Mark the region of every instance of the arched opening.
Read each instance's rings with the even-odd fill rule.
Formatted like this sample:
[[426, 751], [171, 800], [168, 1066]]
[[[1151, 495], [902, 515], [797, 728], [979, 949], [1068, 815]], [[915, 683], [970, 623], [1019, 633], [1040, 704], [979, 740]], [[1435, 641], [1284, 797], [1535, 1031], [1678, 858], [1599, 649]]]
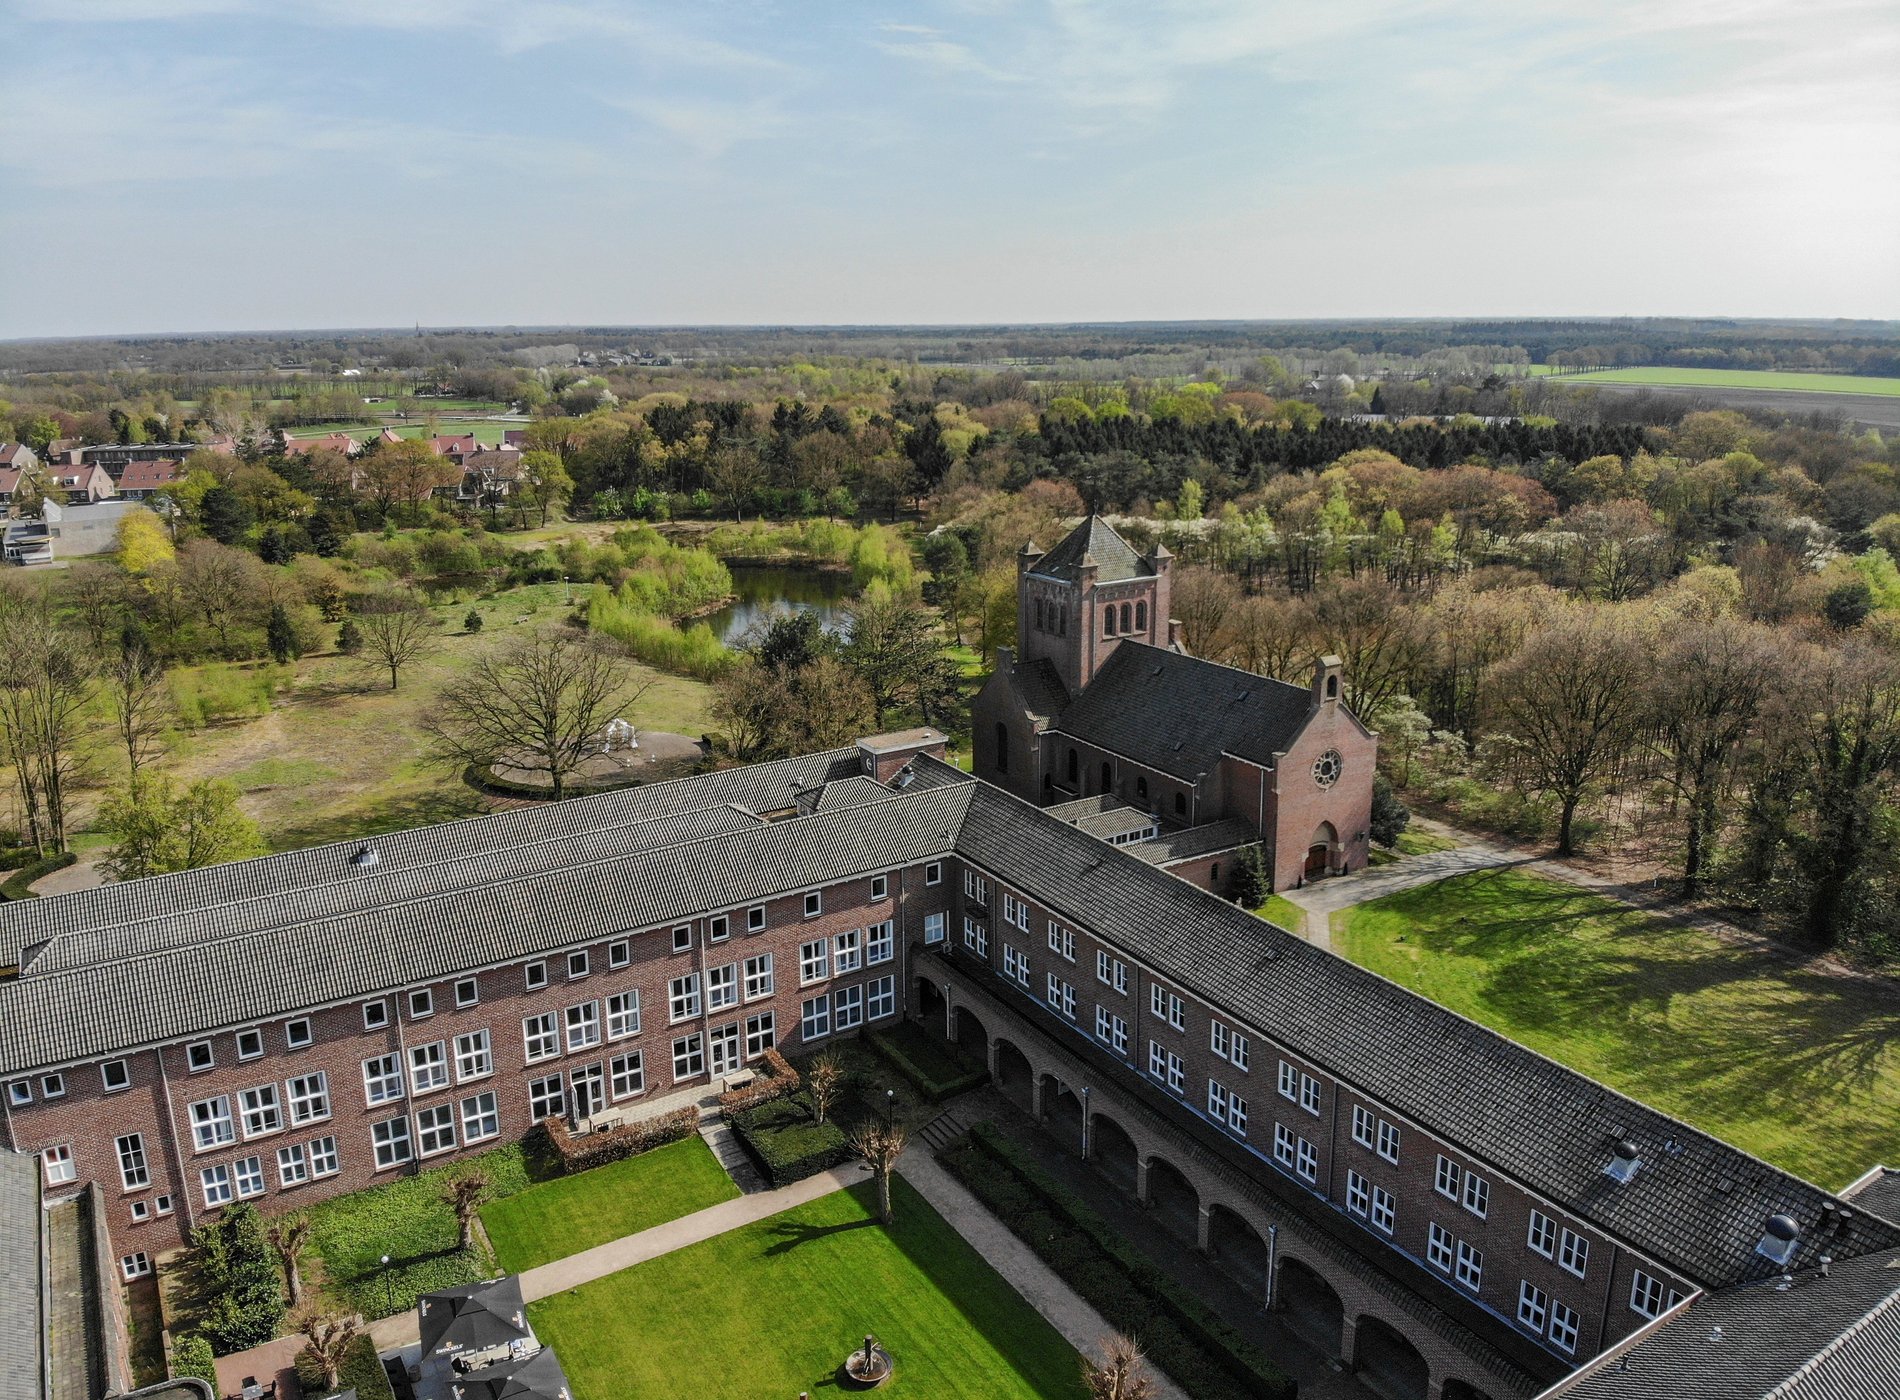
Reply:
[[955, 1011], [955, 1033], [952, 1037], [960, 1049], [984, 1065], [988, 1065], [988, 1032], [980, 1018], [967, 1007], [958, 1006]]
[[1111, 604], [1104, 612], [1104, 637], [1116, 635], [1117, 627], [1117, 615], [1115, 607]]
[[1027, 1058], [1018, 1047], [1006, 1039], [998, 1039], [995, 1046], [995, 1084], [1011, 1102], [1027, 1113], [1032, 1109], [1033, 1070]]
[[1120, 607], [1120, 630], [1124, 633], [1132, 632], [1132, 604], [1123, 602]]
[[1248, 1294], [1257, 1299], [1264, 1298], [1269, 1256], [1266, 1243], [1258, 1231], [1245, 1219], [1227, 1207], [1216, 1203], [1210, 1208], [1208, 1241], [1210, 1253], [1222, 1269], [1241, 1283]]
[[1362, 1315], [1355, 1324], [1353, 1369], [1368, 1386], [1391, 1400], [1425, 1400], [1429, 1389], [1429, 1366], [1416, 1347], [1393, 1327], [1376, 1317]]
[[1309, 842], [1304, 868], [1305, 879], [1322, 878], [1333, 871], [1339, 842], [1336, 831], [1330, 822], [1321, 822]]
[[1148, 626], [1148, 604], [1144, 601], [1137, 601], [1135, 611], [1135, 631], [1146, 633]]
[[946, 999], [941, 990], [928, 977], [920, 975], [913, 979], [913, 990], [910, 1004], [912, 1012], [919, 1023], [936, 1035], [947, 1037], [946, 1015], [948, 1008]]
[[1045, 802], [1052, 798], [1054, 787], [1054, 779], [1052, 774], [1045, 772], [1042, 776], [1042, 788]]
[[1075, 788], [1079, 781], [1079, 758], [1078, 751], [1072, 747], [1067, 752], [1066, 774], [1068, 786]]
[[1441, 1394], [1444, 1400], [1491, 1400], [1487, 1393], [1461, 1379], [1451, 1378], [1445, 1381]]
[[1165, 1158], [1156, 1156], [1149, 1159], [1147, 1175], [1147, 1201], [1157, 1221], [1172, 1233], [1189, 1243], [1199, 1243], [1199, 1194], [1181, 1171]]
[[1047, 631], [1045, 624], [1045, 600], [1039, 596], [1034, 599], [1034, 626], [1037, 631]]
[[1177, 791], [1174, 796], [1174, 811], [1176, 816], [1184, 818], [1187, 814], [1187, 799], [1185, 794]]
[[1092, 1163], [1116, 1186], [1130, 1196], [1134, 1194], [1137, 1182], [1137, 1151], [1131, 1138], [1115, 1119], [1097, 1110], [1091, 1114], [1089, 1156]]
[[1314, 1270], [1297, 1259], [1284, 1259], [1279, 1263], [1275, 1299], [1291, 1329], [1329, 1358], [1339, 1355], [1343, 1320], [1343, 1305], [1335, 1289]]
[[1000, 721], [995, 724], [995, 743], [996, 747], [995, 768], [1000, 773], [1007, 773], [1009, 769], [1009, 731], [1006, 723]]
[[1104, 761], [1101, 766], [1101, 785], [1100, 792], [1104, 794], [1112, 793], [1113, 789], [1112, 774], [1112, 767], [1110, 762]]
[[1057, 1076], [1044, 1074], [1041, 1078], [1041, 1103], [1044, 1125], [1053, 1137], [1068, 1151], [1079, 1155], [1081, 1147], [1082, 1108], [1078, 1097]]
[[1337, 699], [1339, 691], [1339, 678], [1335, 674], [1327, 677], [1325, 688], [1327, 699]]
[[1145, 775], [1138, 775], [1137, 782], [1137, 795], [1138, 799], [1145, 801], [1149, 794], [1148, 783]]

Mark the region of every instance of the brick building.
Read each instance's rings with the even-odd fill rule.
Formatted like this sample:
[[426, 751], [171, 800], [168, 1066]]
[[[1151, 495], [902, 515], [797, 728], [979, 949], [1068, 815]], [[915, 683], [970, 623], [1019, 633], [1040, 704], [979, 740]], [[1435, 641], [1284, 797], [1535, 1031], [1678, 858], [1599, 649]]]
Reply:
[[1139, 556], [1105, 521], [1091, 515], [1047, 555], [1028, 544], [1019, 556], [1018, 647], [999, 649], [996, 668], [973, 704], [975, 773], [1031, 802], [1077, 812], [1080, 799], [1100, 799], [1148, 816], [1172, 845], [1139, 850], [1174, 872], [1219, 892], [1236, 847], [1261, 842], [1274, 889], [1282, 889], [1365, 865], [1377, 738], [1342, 704], [1340, 660], [1322, 657], [1305, 688], [1187, 656], [1171, 618], [1172, 558], [1164, 546], [1151, 557]]
[[251, 1199], [273, 1214], [523, 1135], [534, 1122], [719, 1080], [776, 1043], [794, 1054], [906, 1014], [985, 1053], [1001, 1084], [1165, 1217], [1178, 1213], [1220, 1267], [1263, 1274], [1271, 1303], [1396, 1395], [1528, 1397], [1667, 1317], [1787, 1274], [1798, 1280], [1900, 1247], [1890, 1207], [1837, 1197], [1533, 1053], [1207, 894], [1137, 851], [940, 762], [942, 736], [926, 729], [825, 753], [0, 908], [0, 1145], [37, 1155], [50, 1200], [94, 1189], [120, 1270], [134, 1277], [232, 1200]]

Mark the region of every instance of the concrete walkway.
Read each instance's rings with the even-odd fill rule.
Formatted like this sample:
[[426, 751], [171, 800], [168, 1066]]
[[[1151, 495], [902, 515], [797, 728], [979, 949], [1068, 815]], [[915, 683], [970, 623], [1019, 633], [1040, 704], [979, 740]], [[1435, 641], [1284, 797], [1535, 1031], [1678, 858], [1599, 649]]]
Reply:
[[[1099, 1356], [1101, 1344], [1115, 1329], [925, 1151], [911, 1150], [900, 1157], [897, 1172], [928, 1201], [976, 1252], [1079, 1352]], [[1187, 1400], [1185, 1393], [1151, 1364], [1156, 1400]]]

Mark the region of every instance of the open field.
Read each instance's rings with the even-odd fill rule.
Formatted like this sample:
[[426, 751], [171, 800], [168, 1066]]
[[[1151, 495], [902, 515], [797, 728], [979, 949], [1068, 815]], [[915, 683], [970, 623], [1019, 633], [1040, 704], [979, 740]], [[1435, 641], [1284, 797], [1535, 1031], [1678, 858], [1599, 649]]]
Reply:
[[533, 1304], [529, 1311], [536, 1334], [557, 1350], [579, 1400], [667, 1399], [688, 1393], [702, 1400], [741, 1400], [835, 1391], [837, 1367], [868, 1330], [894, 1355], [897, 1373], [881, 1394], [929, 1400], [1077, 1400], [1085, 1395], [1075, 1352], [900, 1178], [893, 1183], [897, 1222], [888, 1230], [875, 1223], [873, 1188], [867, 1183]]
[[[1791, 371], [1758, 371], [1657, 367], [1635, 367], [1562, 374], [1565, 382], [1600, 383], [1721, 389], [1748, 389], [1790, 392], [1900, 396], [1900, 379]], [[1535, 367], [1540, 373], [1551, 374], [1549, 367]]]
[[1482, 871], [1376, 900], [1338, 916], [1334, 945], [1353, 960], [1611, 1086], [1823, 1186], [1837, 1189], [1877, 1162], [1900, 1163], [1900, 990], [1889, 982], [1791, 962], [1755, 946], [1731, 945], [1700, 931], [1676, 927], [1556, 881], [1515, 871]]
[[485, 1206], [480, 1213], [499, 1266], [506, 1272], [517, 1272], [692, 1213], [741, 1194], [701, 1138], [696, 1136], [614, 1163], [549, 1181]]
[[[344, 433], [360, 441], [373, 437], [387, 426], [402, 437], [413, 438], [427, 436], [426, 422], [412, 418], [406, 421], [370, 424], [345, 422], [300, 426], [285, 430], [291, 439], [306, 439]], [[466, 419], [443, 414], [437, 418], [437, 432], [446, 436], [473, 435], [479, 443], [491, 445], [502, 443], [506, 430], [522, 425], [512, 421], [499, 421], [487, 417]]]

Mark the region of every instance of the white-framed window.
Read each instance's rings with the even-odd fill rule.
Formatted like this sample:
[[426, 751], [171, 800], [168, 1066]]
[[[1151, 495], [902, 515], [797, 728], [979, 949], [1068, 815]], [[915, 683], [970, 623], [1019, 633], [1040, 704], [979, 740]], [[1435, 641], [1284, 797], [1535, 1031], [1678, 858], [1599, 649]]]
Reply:
[[1318, 1157], [1316, 1145], [1307, 1139], [1300, 1137], [1297, 1144], [1296, 1173], [1310, 1184], [1317, 1182], [1318, 1172]]
[[319, 1178], [337, 1174], [340, 1170], [340, 1161], [335, 1136], [325, 1136], [314, 1140], [309, 1145], [309, 1154], [312, 1178]]
[[399, 1116], [372, 1124], [372, 1140], [376, 1170], [385, 1170], [405, 1163], [411, 1159], [412, 1149], [410, 1126], [407, 1116]]
[[1460, 1239], [1457, 1246], [1457, 1260], [1455, 1275], [1459, 1283], [1475, 1293], [1481, 1290], [1484, 1255], [1483, 1251]]
[[728, 915], [721, 914], [709, 918], [707, 922], [707, 934], [709, 942], [723, 942], [730, 936], [730, 919]]
[[453, 1150], [456, 1145], [455, 1122], [455, 1105], [445, 1102], [421, 1109], [416, 1114], [416, 1126], [417, 1149], [420, 1156], [426, 1157]]
[[278, 1131], [283, 1126], [276, 1083], [240, 1090], [239, 1098], [243, 1135], [248, 1139]]
[[101, 1085], [103, 1092], [110, 1093], [124, 1090], [130, 1087], [130, 1076], [126, 1061], [120, 1059], [103, 1062], [100, 1067]]
[[1351, 1133], [1354, 1142], [1369, 1150], [1375, 1148], [1377, 1120], [1375, 1115], [1362, 1105], [1353, 1105]]
[[934, 886], [940, 884], [942, 880], [942, 862], [931, 862], [926, 865], [924, 881], [926, 886]]
[[1111, 1013], [1104, 1007], [1097, 1004], [1095, 1030], [1097, 1039], [1109, 1046], [1119, 1055], [1126, 1057], [1129, 1043], [1128, 1025], [1124, 1019]]
[[276, 1156], [277, 1168], [281, 1187], [288, 1188], [302, 1184], [308, 1180], [310, 1174], [304, 1146], [299, 1143], [277, 1148]]
[[872, 980], [866, 984], [867, 996], [867, 1016], [869, 1020], [876, 1021], [895, 1014], [896, 1010], [894, 975], [888, 974]]
[[759, 932], [765, 930], [767, 919], [767, 912], [765, 907], [761, 905], [752, 907], [747, 910], [747, 926], [748, 932]]
[[1395, 1231], [1396, 1211], [1396, 1199], [1391, 1192], [1380, 1186], [1373, 1186], [1372, 1191], [1372, 1212], [1371, 1217], [1373, 1225], [1384, 1233], [1390, 1235]]
[[215, 1209], [230, 1203], [234, 1198], [229, 1167], [221, 1164], [200, 1169], [201, 1189], [206, 1209]]
[[1557, 1239], [1557, 1227], [1555, 1221], [1534, 1207], [1530, 1212], [1526, 1244], [1529, 1249], [1546, 1258], [1553, 1258]]
[[623, 969], [631, 964], [631, 949], [630, 940], [620, 939], [608, 943], [608, 961], [610, 969]]
[[800, 944], [800, 985], [807, 985], [827, 979], [829, 975], [830, 941], [822, 938]]
[[1368, 1216], [1370, 1211], [1370, 1192], [1368, 1180], [1357, 1172], [1349, 1169], [1346, 1178], [1346, 1204], [1350, 1213], [1363, 1217]]
[[1562, 1268], [1579, 1278], [1585, 1278], [1590, 1246], [1587, 1238], [1566, 1227], [1563, 1231], [1557, 1261]]
[[1438, 1223], [1432, 1222], [1429, 1228], [1427, 1259], [1434, 1267], [1447, 1274], [1452, 1273], [1456, 1260], [1456, 1239]]
[[479, 979], [472, 977], [457, 979], [454, 985], [454, 995], [455, 1003], [458, 1008], [467, 1008], [480, 1004]]
[[611, 1096], [617, 1100], [639, 1095], [645, 1091], [643, 1051], [631, 1051], [612, 1058], [609, 1063]]
[[569, 951], [566, 958], [567, 979], [571, 981], [585, 978], [590, 973], [590, 956], [586, 949]]
[[885, 900], [888, 896], [888, 877], [884, 875], [873, 876], [870, 882], [869, 895], [870, 901], [875, 903]]
[[690, 951], [693, 946], [692, 929], [690, 925], [680, 925], [674, 927], [672, 931], [672, 951], [677, 954]]
[[134, 1133], [116, 1137], [115, 1148], [124, 1189], [133, 1190], [144, 1188], [150, 1184], [149, 1166], [146, 1157], [142, 1134]]
[[500, 1135], [500, 1129], [496, 1094], [491, 1089], [460, 1100], [461, 1121], [464, 1141], [470, 1144]]
[[493, 1072], [494, 1065], [489, 1030], [485, 1028], [477, 1031], [461, 1034], [456, 1037], [456, 1075], [459, 1083], [483, 1077]]
[[834, 954], [833, 959], [834, 975], [841, 976], [859, 970], [863, 959], [863, 931], [854, 929], [838, 934], [834, 940]]
[[386, 1002], [378, 1000], [362, 1003], [362, 1015], [363, 1025], [366, 1030], [374, 1030], [386, 1027], [389, 1019], [389, 1010]]
[[[745, 1023], [745, 1055], [747, 1059], [755, 1059], [772, 1049], [776, 1041], [775, 1026], [775, 1013], [770, 1010], [747, 1016]], [[880, 1014], [873, 1010], [873, 1016]]]
[[1076, 958], [1076, 943], [1074, 931], [1050, 920], [1047, 925], [1047, 938], [1049, 950], [1068, 962], [1074, 963]]
[[1316, 1117], [1321, 1113], [1321, 1087], [1319, 1081], [1313, 1076], [1301, 1073], [1300, 1103], [1305, 1112]]
[[16, 1080], [9, 1083], [8, 1088], [9, 1103], [15, 1107], [20, 1107], [30, 1105], [33, 1098], [32, 1090], [29, 1080]]
[[893, 960], [895, 953], [894, 922], [888, 920], [869, 926], [866, 931], [866, 966], [874, 966]]
[[285, 1040], [287, 1049], [307, 1048], [313, 1041], [312, 1022], [307, 1018], [299, 1018], [285, 1023]]
[[804, 918], [816, 918], [823, 913], [823, 900], [821, 891], [809, 891], [804, 894], [803, 899]]
[[366, 1101], [371, 1106], [400, 1099], [403, 1095], [403, 1075], [400, 1061], [394, 1052], [362, 1061]]
[[571, 1052], [599, 1044], [601, 1040], [601, 1030], [598, 1003], [592, 1000], [566, 1007], [564, 1013], [567, 1050]]
[[985, 925], [965, 915], [963, 930], [964, 947], [980, 958], [987, 959], [987, 930]]
[[1459, 1166], [1441, 1153], [1436, 1159], [1435, 1190], [1441, 1195], [1455, 1201], [1459, 1199], [1462, 1172]]
[[416, 1096], [448, 1086], [449, 1078], [446, 1042], [438, 1041], [411, 1046], [410, 1051], [411, 1093]]
[[411, 1021], [425, 1019], [433, 1015], [433, 998], [432, 989], [422, 988], [409, 991], [409, 1013]]
[[675, 1082], [699, 1076], [705, 1072], [702, 1040], [698, 1032], [675, 1040], [672, 1044], [673, 1076]]
[[1127, 964], [1104, 951], [1098, 949], [1096, 956], [1096, 968], [1098, 981], [1113, 988], [1116, 992], [1124, 995], [1128, 992], [1129, 981]]
[[238, 1061], [246, 1061], [262, 1058], [265, 1049], [262, 1031], [256, 1028], [247, 1028], [237, 1032], [235, 1038]]
[[1158, 1018], [1177, 1031], [1183, 1030], [1185, 1006], [1182, 998], [1157, 983], [1151, 983], [1151, 1011]]
[[1549, 1316], [1550, 1296], [1527, 1280], [1521, 1280], [1517, 1309], [1517, 1321], [1532, 1332], [1540, 1335], [1544, 1332]]
[[1075, 1012], [1075, 990], [1072, 984], [1057, 977], [1053, 972], [1047, 975], [1045, 1000], [1050, 1007], [1067, 1018], [1073, 1020]]
[[187, 1046], [187, 1059], [188, 1071], [192, 1073], [200, 1073], [215, 1068], [215, 1052], [211, 1041], [198, 1041]]
[[143, 1199], [130, 1202], [129, 1209], [130, 1220], [135, 1224], [144, 1222], [150, 1218], [150, 1204]]
[[128, 1281], [149, 1275], [152, 1271], [152, 1264], [149, 1254], [143, 1251], [136, 1251], [121, 1258], [120, 1265], [123, 1278]]
[[640, 1001], [638, 989], [629, 990], [609, 995], [606, 1000], [607, 1016], [607, 1036], [609, 1040], [623, 1039], [639, 1034], [641, 1030]]
[[1002, 897], [1004, 917], [1005, 922], [1025, 933], [1030, 932], [1031, 912], [1029, 907], [1025, 902], [1008, 891], [1004, 891]]
[[546, 1118], [561, 1116], [565, 1110], [565, 1098], [563, 1077], [559, 1072], [529, 1081], [531, 1117], [536, 1122]]
[[940, 944], [946, 939], [947, 915], [942, 911], [927, 914], [924, 923], [924, 941], [926, 945]]
[[545, 961], [536, 961], [523, 965], [524, 989], [531, 991], [544, 989], [548, 984], [548, 971]]
[[1567, 1354], [1575, 1353], [1579, 1332], [1580, 1320], [1578, 1312], [1560, 1301], [1552, 1300], [1548, 1336], [1553, 1345]]
[[1274, 1158], [1281, 1166], [1291, 1169], [1296, 1161], [1297, 1139], [1294, 1133], [1283, 1124], [1276, 1123], [1274, 1129]]
[[1285, 1060], [1281, 1060], [1278, 1065], [1277, 1082], [1277, 1090], [1280, 1096], [1291, 1101], [1297, 1101], [1299, 1089], [1299, 1073], [1296, 1067]]
[[327, 1074], [323, 1071], [314, 1071], [306, 1075], [293, 1077], [285, 1082], [291, 1122], [298, 1125], [328, 1118], [331, 1112], [327, 1083]]
[[1381, 1120], [1379, 1124], [1377, 1154], [1390, 1163], [1395, 1164], [1399, 1162], [1401, 1139], [1401, 1131], [1397, 1125]]
[[746, 958], [744, 962], [744, 978], [743, 993], [745, 1000], [749, 1001], [771, 996], [775, 990], [774, 967], [774, 954], [767, 952]]
[[557, 1056], [560, 1048], [559, 1036], [555, 1013], [543, 1012], [524, 1018], [523, 1023], [524, 1053], [527, 1063], [533, 1063]]
[[1209, 1082], [1208, 1101], [1210, 1115], [1243, 1138], [1246, 1134], [1248, 1104], [1245, 1099], [1210, 1078]]
[[988, 900], [988, 881], [973, 870], [966, 869], [964, 873], [964, 889], [966, 897], [979, 904], [986, 905]]
[[251, 1156], [233, 1162], [233, 1182], [236, 1194], [241, 1200], [263, 1195], [267, 1187], [261, 1157]]
[[1184, 1093], [1185, 1073], [1184, 1063], [1179, 1055], [1152, 1039], [1149, 1043], [1149, 1071], [1152, 1077], [1164, 1083], [1173, 1093], [1180, 1094]]
[[863, 1023], [863, 986], [840, 987], [832, 994], [834, 1023], [834, 1030], [846, 1031]]
[[1029, 984], [1029, 965], [1027, 957], [1010, 943], [1003, 942], [1002, 965], [1004, 979], [1016, 982], [1022, 988], [1027, 988]]
[[195, 1150], [201, 1151], [235, 1141], [235, 1131], [229, 1096], [220, 1095], [206, 1100], [191, 1103], [189, 1108]]
[[41, 1084], [42, 1097], [47, 1100], [54, 1100], [64, 1097], [66, 1093], [66, 1087], [64, 1075], [56, 1072], [47, 1074], [42, 1077]]
[[830, 1034], [830, 1001], [828, 995], [821, 995], [805, 1000], [801, 1003], [801, 1039], [807, 1043]]
[[1215, 1018], [1210, 1021], [1210, 1048], [1217, 1057], [1227, 1060], [1240, 1070], [1245, 1071], [1249, 1063], [1250, 1049], [1248, 1037]]
[[669, 1021], [676, 1022], [696, 1016], [700, 1011], [699, 977], [696, 972], [672, 979], [669, 983]]
[[1465, 1174], [1461, 1197], [1461, 1203], [1466, 1210], [1481, 1219], [1488, 1215], [1488, 1197], [1489, 1191], [1488, 1180], [1468, 1171]]

